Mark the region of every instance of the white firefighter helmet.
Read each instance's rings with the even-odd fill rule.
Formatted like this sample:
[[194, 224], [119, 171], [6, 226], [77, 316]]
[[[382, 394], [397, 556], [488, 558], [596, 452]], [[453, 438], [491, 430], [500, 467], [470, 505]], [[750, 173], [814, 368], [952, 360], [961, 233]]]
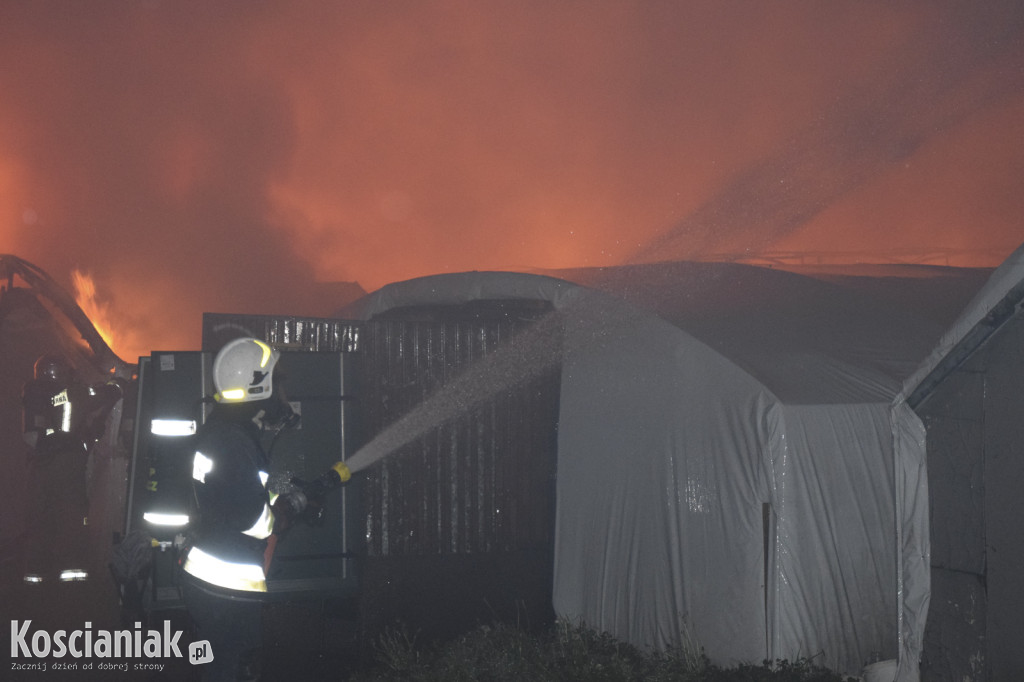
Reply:
[[281, 354], [262, 341], [248, 336], [234, 340], [225, 345], [218, 353], [213, 363], [213, 379], [217, 392], [215, 397], [220, 403], [237, 403], [261, 400], [271, 397], [273, 370]]

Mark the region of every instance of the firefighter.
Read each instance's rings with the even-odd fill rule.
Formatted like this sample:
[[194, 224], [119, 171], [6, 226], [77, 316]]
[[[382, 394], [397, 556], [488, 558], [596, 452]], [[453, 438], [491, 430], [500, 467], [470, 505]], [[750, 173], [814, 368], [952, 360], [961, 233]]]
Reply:
[[[209, 641], [214, 661], [202, 666], [204, 679], [259, 679], [259, 649], [262, 637], [261, 598], [266, 591], [266, 574], [273, 553], [274, 541], [287, 523], [305, 510], [306, 500], [300, 490], [279, 497], [267, 491], [269, 463], [260, 443], [260, 420], [270, 414], [281, 415], [283, 402], [272, 386], [280, 353], [258, 339], [247, 337], [228, 342], [216, 356], [213, 365], [216, 405], [196, 436], [192, 473], [196, 519], [190, 529], [191, 536], [182, 561], [182, 588], [185, 604], [201, 640]], [[348, 479], [348, 470], [340, 463], [335, 470], [338, 483]]]
[[89, 502], [88, 497], [87, 464], [93, 445], [103, 436], [108, 415], [123, 394], [120, 384], [113, 380], [90, 386], [79, 382], [70, 363], [60, 354], [46, 353], [37, 360], [34, 367], [34, 378], [23, 386], [23, 437], [30, 450], [29, 489], [33, 508], [28, 521], [27, 564], [23, 579], [30, 584], [79, 582], [87, 580], [92, 563], [89, 551], [88, 524]]

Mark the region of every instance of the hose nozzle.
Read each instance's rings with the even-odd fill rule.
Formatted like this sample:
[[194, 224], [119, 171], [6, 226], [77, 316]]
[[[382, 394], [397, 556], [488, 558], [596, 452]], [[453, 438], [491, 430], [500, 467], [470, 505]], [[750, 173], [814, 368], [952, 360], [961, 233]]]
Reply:
[[341, 483], [348, 482], [351, 478], [351, 472], [344, 461], [337, 461], [331, 468], [338, 476]]

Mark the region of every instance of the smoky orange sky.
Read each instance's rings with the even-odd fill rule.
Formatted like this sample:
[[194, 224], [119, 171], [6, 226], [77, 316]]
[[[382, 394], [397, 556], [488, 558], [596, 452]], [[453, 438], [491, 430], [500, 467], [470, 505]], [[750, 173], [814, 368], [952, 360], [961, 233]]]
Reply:
[[311, 294], [317, 281], [356, 281], [366, 290], [415, 276], [465, 270], [559, 268], [772, 252], [807, 252], [841, 258], [919, 259], [937, 252], [954, 264], [995, 266], [1024, 239], [1024, 4], [1014, 2], [756, 2], [721, 0], [618, 2], [464, 0], [409, 2], [95, 0], [89, 1], [0, 2], [0, 249], [27, 258], [69, 285], [75, 269], [93, 277], [98, 301], [116, 326], [115, 350], [129, 360], [154, 348], [198, 348], [202, 311], [329, 314], [331, 303]]

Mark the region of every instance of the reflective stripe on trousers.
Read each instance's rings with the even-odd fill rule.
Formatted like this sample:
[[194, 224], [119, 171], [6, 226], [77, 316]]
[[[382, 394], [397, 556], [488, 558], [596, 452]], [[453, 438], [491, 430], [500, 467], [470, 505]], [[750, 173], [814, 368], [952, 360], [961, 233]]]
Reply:
[[183, 566], [185, 572], [206, 583], [227, 589], [254, 592], [267, 592], [267, 587], [263, 567], [259, 564], [234, 562], [226, 561], [204, 551], [197, 547], [192, 547], [189, 551]]

